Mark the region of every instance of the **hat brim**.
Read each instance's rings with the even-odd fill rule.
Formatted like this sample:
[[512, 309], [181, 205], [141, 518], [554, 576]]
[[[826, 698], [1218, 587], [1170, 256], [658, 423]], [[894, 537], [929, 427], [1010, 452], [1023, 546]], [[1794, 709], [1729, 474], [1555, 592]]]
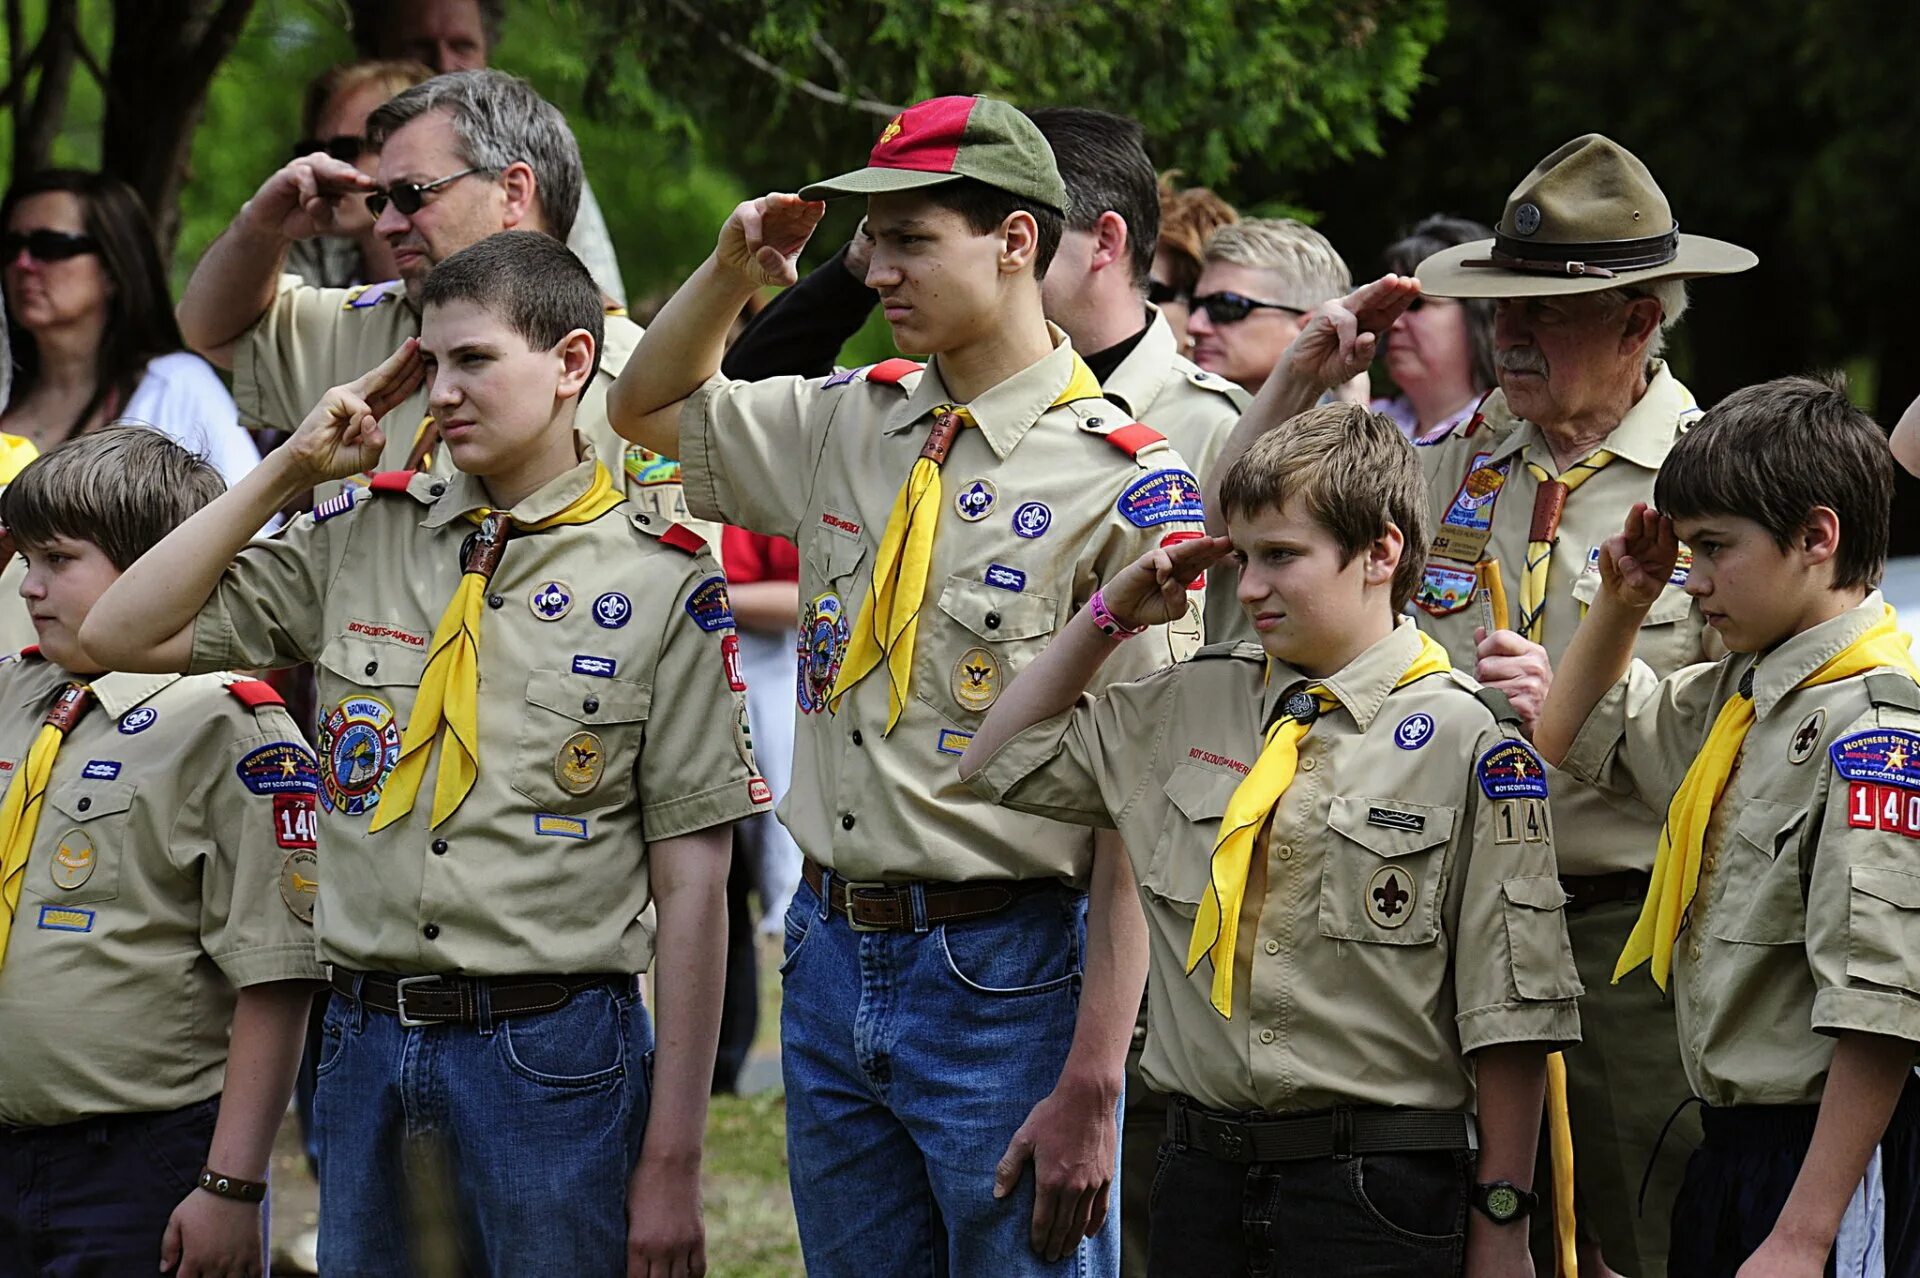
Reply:
[[962, 174], [878, 167], [868, 167], [805, 186], [798, 194], [805, 200], [823, 200], [853, 196], [865, 196], [919, 189], [961, 180]]
[[1743, 247], [1708, 237], [1681, 233], [1676, 257], [1666, 264], [1641, 270], [1617, 272], [1610, 276], [1578, 276], [1486, 266], [1466, 266], [1464, 262], [1489, 260], [1495, 240], [1486, 239], [1453, 246], [1423, 260], [1414, 272], [1424, 292], [1432, 296], [1465, 299], [1493, 299], [1585, 294], [1669, 279], [1691, 279], [1744, 272], [1758, 264], [1757, 255]]

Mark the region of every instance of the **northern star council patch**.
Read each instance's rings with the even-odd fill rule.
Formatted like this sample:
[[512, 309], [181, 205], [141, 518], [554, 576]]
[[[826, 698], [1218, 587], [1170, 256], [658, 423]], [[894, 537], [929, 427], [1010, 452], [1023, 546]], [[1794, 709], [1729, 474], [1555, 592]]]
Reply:
[[1484, 753], [1476, 764], [1475, 775], [1485, 795], [1492, 799], [1548, 799], [1548, 788], [1544, 763], [1531, 747], [1522, 742], [1509, 740], [1496, 745]]

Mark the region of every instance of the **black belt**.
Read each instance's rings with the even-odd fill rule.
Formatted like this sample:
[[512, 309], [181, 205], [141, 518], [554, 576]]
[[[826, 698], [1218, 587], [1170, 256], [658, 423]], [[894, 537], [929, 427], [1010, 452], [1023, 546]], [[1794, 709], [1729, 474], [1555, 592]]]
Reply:
[[1592, 875], [1562, 875], [1559, 880], [1568, 897], [1565, 909], [1570, 912], [1578, 912], [1604, 904], [1644, 901], [1649, 891], [1651, 876], [1647, 871], [1619, 871]]
[[485, 988], [490, 1018], [499, 1019], [554, 1011], [566, 1005], [578, 991], [605, 985], [632, 990], [637, 978], [631, 975], [601, 974], [503, 977], [471, 977], [435, 974], [408, 976], [374, 973], [358, 974], [335, 966], [329, 980], [332, 989], [375, 1010], [396, 1015], [402, 1025], [414, 1026], [443, 1023], [473, 1023], [479, 1019], [479, 991]]
[[843, 917], [853, 931], [914, 931], [917, 927], [912, 896], [917, 885], [924, 901], [924, 923], [929, 926], [990, 916], [1037, 892], [1066, 890], [1058, 880], [1048, 878], [1017, 880], [985, 880], [955, 883], [930, 882], [894, 884], [848, 880], [833, 872], [829, 886], [822, 888], [828, 876], [810, 857], [803, 862], [802, 877], [812, 891], [824, 898], [829, 913]]
[[1388, 1108], [1338, 1108], [1290, 1117], [1239, 1117], [1202, 1109], [1186, 1096], [1174, 1095], [1168, 1113], [1167, 1136], [1171, 1143], [1192, 1148], [1224, 1162], [1241, 1163], [1342, 1159], [1357, 1155], [1476, 1150], [1477, 1132], [1473, 1118], [1465, 1113]]

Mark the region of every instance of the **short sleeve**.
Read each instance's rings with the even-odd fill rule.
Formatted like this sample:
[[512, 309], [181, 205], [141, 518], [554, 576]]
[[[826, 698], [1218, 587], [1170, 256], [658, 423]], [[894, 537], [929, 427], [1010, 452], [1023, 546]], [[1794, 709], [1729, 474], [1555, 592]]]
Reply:
[[725, 601], [725, 581], [711, 557], [703, 551], [674, 596], [675, 605], [666, 617], [637, 777], [644, 839], [653, 842], [737, 821], [768, 809], [771, 796], [750, 751], [738, 642]]
[[1559, 768], [1572, 776], [1609, 792], [1633, 797], [1657, 816], [1664, 813], [1711, 726], [1724, 667], [1717, 662], [1689, 666], [1661, 679], [1643, 662], [1634, 658], [1625, 677], [1604, 695], [1576, 734]]
[[729, 381], [716, 375], [694, 392], [683, 405], [680, 432], [682, 479], [689, 508], [696, 517], [735, 525], [760, 533], [797, 541], [836, 408], [844, 399], [846, 387], [825, 390], [821, 381], [785, 376], [754, 382]]
[[[314, 660], [323, 642], [325, 586], [338, 559], [333, 542], [347, 534], [335, 534], [335, 526], [366, 518], [368, 511], [351, 509], [317, 524], [311, 511], [301, 515], [274, 533], [251, 540], [224, 571], [194, 621], [189, 673], [203, 673], [226, 670], [275, 668]], [[366, 490], [357, 489], [356, 508], [373, 500]]]

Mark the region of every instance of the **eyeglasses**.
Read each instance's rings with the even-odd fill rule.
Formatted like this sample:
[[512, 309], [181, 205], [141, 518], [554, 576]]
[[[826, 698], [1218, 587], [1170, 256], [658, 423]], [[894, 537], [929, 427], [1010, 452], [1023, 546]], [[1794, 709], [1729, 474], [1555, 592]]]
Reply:
[[488, 171], [476, 165], [428, 183], [396, 183], [368, 194], [365, 199], [368, 208], [376, 218], [382, 214], [389, 202], [403, 215], [411, 216], [419, 211], [426, 201], [427, 195], [465, 176]]
[[1152, 304], [1160, 306], [1178, 302], [1183, 303], [1188, 302], [1188, 295], [1186, 291], [1157, 279], [1150, 279], [1148, 289], [1148, 299]]
[[23, 249], [37, 262], [46, 263], [61, 261], [100, 250], [98, 242], [88, 235], [47, 229], [36, 229], [29, 231], [10, 231], [0, 236], [0, 261], [12, 263]]
[[345, 134], [326, 138], [306, 138], [296, 143], [293, 149], [293, 157], [298, 158], [318, 152], [322, 152], [337, 160], [348, 163], [354, 163], [370, 148], [367, 139], [360, 135]]
[[1310, 311], [1282, 304], [1253, 299], [1231, 292], [1218, 292], [1192, 298], [1192, 306], [1205, 312], [1209, 320], [1217, 324], [1228, 324], [1243, 321], [1256, 309], [1270, 309], [1284, 311], [1296, 316], [1306, 316]]

